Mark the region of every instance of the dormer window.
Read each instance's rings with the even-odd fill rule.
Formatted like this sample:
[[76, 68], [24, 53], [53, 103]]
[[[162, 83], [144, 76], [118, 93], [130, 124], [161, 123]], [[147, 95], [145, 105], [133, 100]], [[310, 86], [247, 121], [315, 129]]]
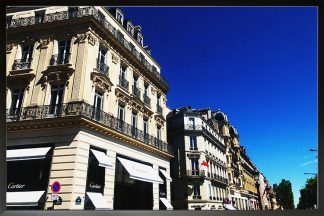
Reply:
[[122, 25], [123, 23], [124, 16], [123, 13], [121, 11], [117, 9], [116, 12], [116, 17], [117, 21], [121, 23]]
[[133, 25], [129, 22], [127, 24], [127, 30], [133, 37], [134, 35], [134, 29]]
[[142, 35], [138, 34], [137, 40], [139, 44], [141, 44], [143, 47], [143, 39]]

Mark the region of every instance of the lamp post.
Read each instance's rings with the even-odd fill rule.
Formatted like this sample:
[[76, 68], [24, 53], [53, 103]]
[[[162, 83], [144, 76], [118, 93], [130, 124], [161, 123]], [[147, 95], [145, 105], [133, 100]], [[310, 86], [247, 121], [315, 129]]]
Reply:
[[259, 174], [260, 174], [257, 170], [254, 174], [254, 178], [256, 183], [257, 191], [258, 195], [259, 209], [262, 210], [262, 205], [260, 193], [260, 190], [259, 185], [260, 187], [259, 180]]

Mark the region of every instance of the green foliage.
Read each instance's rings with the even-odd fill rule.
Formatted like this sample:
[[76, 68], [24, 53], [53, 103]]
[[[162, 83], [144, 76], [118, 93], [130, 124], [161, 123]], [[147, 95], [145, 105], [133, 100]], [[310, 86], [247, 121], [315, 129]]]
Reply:
[[297, 206], [298, 209], [307, 209], [314, 208], [314, 204], [315, 206], [317, 203], [317, 177], [315, 177], [307, 179], [304, 189], [303, 187], [300, 191], [301, 196], [300, 196], [298, 205]]
[[282, 181], [278, 184], [280, 185], [275, 184], [273, 185], [273, 189], [276, 194], [276, 200], [279, 205], [285, 209], [294, 209], [294, 200], [293, 195], [291, 182], [288, 180], [282, 179]]

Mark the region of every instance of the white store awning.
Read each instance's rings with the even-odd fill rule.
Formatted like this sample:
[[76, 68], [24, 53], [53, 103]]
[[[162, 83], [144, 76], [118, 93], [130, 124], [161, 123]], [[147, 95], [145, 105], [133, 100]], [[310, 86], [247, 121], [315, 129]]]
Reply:
[[169, 174], [170, 173], [168, 173], [164, 170], [160, 169], [161, 173], [164, 175], [166, 179], [172, 181], [172, 179]]
[[170, 203], [166, 198], [160, 198], [160, 199], [167, 209], [168, 210], [173, 210], [173, 207]]
[[7, 206], [38, 206], [38, 203], [40, 199], [45, 192], [46, 191], [28, 191], [24, 192], [8, 192], [6, 193], [7, 201]]
[[44, 147], [40, 148], [33, 148], [19, 149], [7, 150], [7, 161], [24, 160], [40, 159], [44, 159], [46, 156], [46, 155], [51, 148], [52, 147]]
[[230, 204], [225, 204], [224, 207], [225, 209], [230, 210], [236, 210], [236, 208], [235, 208]]
[[101, 193], [87, 192], [87, 194], [91, 201], [95, 207], [96, 210], [110, 210], [112, 209], [107, 202], [104, 197]]
[[99, 162], [99, 166], [107, 168], [112, 167], [112, 164], [109, 159], [107, 155], [103, 152], [102, 152], [95, 150], [91, 149], [92, 152], [98, 161]]
[[155, 170], [150, 166], [140, 163], [117, 157], [129, 174], [129, 177], [133, 179], [147, 182], [154, 183], [164, 184], [163, 180], [159, 177], [157, 170]]

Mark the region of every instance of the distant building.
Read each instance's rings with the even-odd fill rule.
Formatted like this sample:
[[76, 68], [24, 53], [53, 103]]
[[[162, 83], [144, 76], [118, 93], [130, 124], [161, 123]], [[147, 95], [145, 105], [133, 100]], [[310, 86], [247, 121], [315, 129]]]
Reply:
[[[7, 148], [8, 180], [7, 209], [146, 209], [150, 210], [171, 209], [170, 170], [170, 160], [173, 156], [173, 148], [167, 143], [166, 126], [166, 116], [169, 111], [166, 105], [166, 94], [169, 88], [168, 84], [161, 75], [159, 66], [150, 54], [149, 48], [144, 45], [144, 38], [141, 27], [124, 18], [124, 14], [120, 8], [111, 8], [95, 6], [91, 7], [85, 6], [77, 7], [52, 6], [48, 7], [8, 7], [6, 19], [7, 37], [6, 51], [7, 69]], [[62, 185], [57, 195], [50, 190], [56, 180]]]
[[223, 203], [228, 197], [228, 181], [227, 177], [225, 152], [226, 148], [223, 137], [213, 128], [210, 122], [211, 114], [211, 110], [197, 110], [190, 107], [184, 107], [179, 109], [175, 109], [170, 112], [167, 117], [168, 143], [174, 147], [174, 157], [171, 161], [171, 176], [173, 180], [171, 184], [171, 196], [172, 204], [175, 209], [202, 210], [219, 210], [224, 209]]

